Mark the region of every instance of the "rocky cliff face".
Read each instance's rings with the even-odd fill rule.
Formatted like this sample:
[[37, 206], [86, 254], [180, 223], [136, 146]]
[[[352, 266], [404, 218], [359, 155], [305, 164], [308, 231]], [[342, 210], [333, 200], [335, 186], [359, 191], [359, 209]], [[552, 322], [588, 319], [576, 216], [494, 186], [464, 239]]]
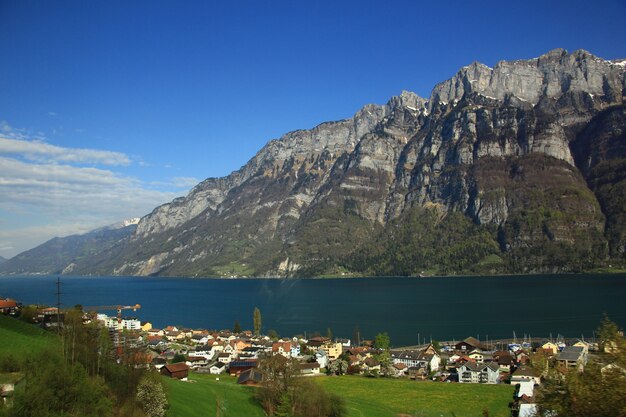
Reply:
[[[227, 177], [206, 179], [186, 196], [159, 207], [140, 221], [135, 234], [125, 244], [75, 267], [75, 273], [198, 275], [222, 276], [363, 273], [380, 273], [371, 259], [382, 265], [402, 264], [411, 268], [383, 270], [392, 273], [415, 273], [426, 266], [436, 272], [493, 272], [560, 271], [587, 268], [624, 257], [624, 217], [612, 195], [623, 187], [625, 175], [611, 176], [612, 168], [625, 160], [623, 100], [626, 90], [625, 61], [609, 62], [582, 50], [571, 53], [558, 49], [534, 59], [498, 63], [493, 69], [476, 62], [460, 70], [454, 77], [436, 86], [427, 100], [405, 91], [383, 106], [367, 105], [348, 120], [324, 123], [312, 129], [292, 132], [268, 143], [250, 162]], [[444, 252], [453, 246], [466, 248], [451, 258], [464, 259], [463, 252], [479, 246], [491, 269], [474, 269], [481, 259], [446, 268], [418, 262], [419, 242], [415, 251], [391, 262], [394, 252], [379, 249], [393, 247], [401, 235], [410, 240], [410, 235], [391, 232], [411, 224], [417, 234], [426, 230], [423, 218], [435, 223], [430, 233], [440, 233]], [[586, 263], [575, 263], [565, 252], [584, 258]], [[358, 253], [363, 265], [351, 262]]]

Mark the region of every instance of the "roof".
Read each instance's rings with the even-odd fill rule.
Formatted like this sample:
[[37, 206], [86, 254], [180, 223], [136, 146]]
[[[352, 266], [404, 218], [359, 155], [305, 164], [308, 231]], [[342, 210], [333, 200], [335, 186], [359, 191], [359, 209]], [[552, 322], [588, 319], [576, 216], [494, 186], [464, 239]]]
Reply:
[[189, 369], [188, 365], [183, 362], [179, 362], [179, 363], [170, 364], [163, 366], [171, 373], [184, 371], [188, 371]]
[[513, 376], [538, 377], [539, 373], [534, 369], [526, 366], [520, 366], [513, 372]]
[[315, 362], [311, 362], [313, 363], [301, 363], [297, 364], [297, 368], [301, 370], [309, 369], [313, 369], [320, 368], [320, 367], [319, 363]]
[[17, 302], [11, 299], [0, 299], [0, 308], [13, 308], [17, 307]]
[[479, 340], [473, 337], [468, 337], [462, 341], [472, 346], [479, 348], [484, 349], [485, 347]]
[[237, 381], [238, 384], [242, 384], [248, 382], [261, 383], [263, 378], [261, 372], [256, 369], [252, 368], [241, 373], [238, 378]]
[[557, 356], [557, 360], [561, 360], [570, 361], [574, 362], [580, 359], [584, 352], [584, 348], [579, 346], [568, 346], [563, 349]]
[[528, 397], [532, 397], [534, 392], [534, 382], [532, 381], [525, 381], [519, 383], [519, 390], [517, 394], [517, 397], [521, 397], [524, 395]]
[[373, 367], [381, 365], [380, 364], [380, 362], [374, 358], [372, 357], [368, 357], [370, 358], [366, 358], [363, 363], [369, 367]]
[[249, 361], [234, 361], [229, 364], [229, 367], [232, 369], [238, 367], [256, 367], [257, 365], [257, 361], [253, 360]]
[[222, 362], [216, 362], [211, 365], [211, 368], [215, 367], [220, 368], [224, 368], [226, 365]]
[[537, 411], [537, 405], [535, 404], [520, 404], [519, 414], [519, 417], [528, 417], [535, 416]]
[[479, 372], [483, 371], [487, 368], [491, 369], [493, 371], [498, 371], [500, 367], [496, 364], [492, 362], [488, 364], [484, 363], [477, 363], [469, 361], [460, 366], [464, 366], [467, 368], [472, 371]]

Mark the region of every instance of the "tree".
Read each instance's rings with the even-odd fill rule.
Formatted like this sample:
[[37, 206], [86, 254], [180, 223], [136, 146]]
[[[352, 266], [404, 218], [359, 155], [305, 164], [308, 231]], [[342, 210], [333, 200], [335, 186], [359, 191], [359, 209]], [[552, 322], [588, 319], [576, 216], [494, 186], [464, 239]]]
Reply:
[[599, 347], [601, 351], [614, 356], [614, 359], [625, 365], [624, 360], [626, 357], [626, 343], [622, 332], [614, 322], [613, 322], [605, 315], [597, 332], [599, 340]]
[[390, 349], [390, 340], [389, 336], [387, 332], [383, 332], [385, 333], [380, 333], [375, 336], [375, 340], [374, 345], [377, 349], [386, 350]]
[[269, 329], [267, 333], [267, 335], [270, 339], [274, 340], [278, 340], [279, 339], [279, 335], [277, 331], [273, 329]]
[[268, 416], [283, 417], [341, 417], [345, 415], [346, 411], [343, 399], [335, 395], [330, 395], [318, 384], [312, 382], [307, 378], [300, 378], [296, 360], [288, 360], [278, 355], [259, 362], [259, 369], [263, 375], [263, 381], [256, 393], [256, 397], [263, 407]]
[[348, 369], [349, 365], [347, 361], [342, 359], [337, 359], [330, 364], [328, 368], [328, 372], [331, 374], [338, 375], [342, 375], [346, 373]]
[[328, 327], [327, 330], [326, 337], [331, 340], [333, 339], [333, 335], [332, 331], [330, 327]]
[[186, 357], [182, 354], [178, 353], [176, 354], [175, 354], [172, 360], [172, 364], [173, 363], [185, 362], [186, 361]]
[[391, 355], [389, 350], [390, 346], [390, 340], [388, 332], [376, 334], [374, 346], [381, 351], [374, 357], [380, 362], [382, 374], [386, 376], [391, 374], [392, 370], [390, 369], [391, 365]]
[[242, 331], [239, 321], [235, 321], [233, 328], [233, 333], [237, 334], [242, 332], [240, 331]]
[[37, 307], [33, 305], [29, 305], [24, 307], [20, 310], [20, 320], [30, 323], [34, 323], [38, 313], [37, 312]]
[[164, 417], [168, 406], [167, 398], [160, 379], [157, 373], [150, 372], [145, 374], [139, 382], [137, 389], [136, 399], [140, 406], [149, 417]]
[[624, 358], [626, 354], [626, 343], [616, 324], [605, 317], [597, 333], [600, 337], [600, 345], [605, 348], [609, 347], [605, 352], [598, 354], [597, 360], [591, 361], [585, 366], [583, 371], [570, 370], [563, 372], [553, 369], [548, 372], [542, 386], [537, 392], [537, 401], [541, 415], [550, 414], [560, 416], [582, 417], [587, 416], [626, 416], [626, 364]]
[[255, 307], [253, 314], [253, 323], [254, 331], [255, 335], [259, 336], [262, 328], [262, 321], [261, 312], [258, 307]]

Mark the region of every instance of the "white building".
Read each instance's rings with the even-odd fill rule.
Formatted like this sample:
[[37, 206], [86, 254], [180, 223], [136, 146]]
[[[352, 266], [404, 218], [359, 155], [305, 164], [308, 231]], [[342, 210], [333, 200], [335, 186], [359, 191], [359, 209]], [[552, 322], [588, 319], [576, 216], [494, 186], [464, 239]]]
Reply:
[[103, 322], [104, 326], [110, 329], [119, 330], [141, 330], [141, 322], [136, 319], [122, 319], [119, 324], [117, 317], [110, 317], [105, 314], [97, 314], [97, 320]]

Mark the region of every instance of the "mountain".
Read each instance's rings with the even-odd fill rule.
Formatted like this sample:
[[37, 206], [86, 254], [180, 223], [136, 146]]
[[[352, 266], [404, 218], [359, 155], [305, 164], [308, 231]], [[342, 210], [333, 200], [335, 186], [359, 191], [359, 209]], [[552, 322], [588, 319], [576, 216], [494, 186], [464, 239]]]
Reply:
[[6, 261], [7, 261], [7, 259], [1, 256], [0, 257], [0, 264]]
[[626, 60], [608, 61], [581, 50], [570, 53], [559, 48], [532, 60], [502, 61], [492, 68], [477, 62], [462, 68], [450, 79], [435, 86], [428, 100], [406, 91], [382, 105], [366, 105], [350, 119], [324, 123], [312, 129], [290, 132], [264, 146], [245, 166], [225, 177], [207, 179], [192, 189], [188, 195], [161, 206], [140, 220], [134, 235], [91, 256], [73, 261], [76, 274], [242, 276], [394, 275], [474, 273], [514, 273], [582, 271], [611, 264], [626, 265], [626, 105]]
[[112, 248], [121, 246], [125, 240], [129, 239], [136, 230], [139, 219], [130, 219], [116, 224], [94, 230], [84, 234], [74, 235], [54, 238], [30, 250], [23, 252], [0, 264], [0, 274], [6, 275], [11, 274], [72, 274], [76, 263], [87, 260], [103, 251], [109, 252]]

